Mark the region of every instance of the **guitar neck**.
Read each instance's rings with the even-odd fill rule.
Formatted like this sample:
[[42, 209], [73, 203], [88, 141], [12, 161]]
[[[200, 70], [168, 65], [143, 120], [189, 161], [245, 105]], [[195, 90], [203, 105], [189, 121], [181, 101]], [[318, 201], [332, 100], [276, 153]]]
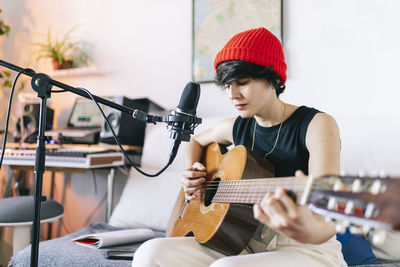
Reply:
[[284, 188], [295, 193], [298, 199], [304, 194], [308, 179], [304, 178], [288, 177], [284, 178], [266, 178], [243, 180], [231, 180], [213, 181], [207, 184], [205, 188], [207, 197], [207, 193], [215, 193], [212, 199], [212, 202], [217, 203], [234, 203], [251, 204], [260, 203], [266, 193], [273, 192], [278, 188]]
[[[218, 144], [214, 143], [208, 146], [204, 154], [204, 163], [208, 173], [208, 181], [202, 184], [198, 200], [188, 202], [185, 198], [185, 194], [182, 189], [170, 221], [174, 225], [168, 227], [168, 236], [186, 236], [191, 231], [198, 241], [210, 247], [229, 255], [243, 251], [244, 247], [252, 237], [253, 233], [247, 229], [256, 229], [258, 221], [248, 219], [254, 217], [247, 204], [260, 203], [266, 194], [273, 192], [278, 188], [285, 188], [290, 197], [296, 196], [296, 202], [300, 205], [308, 205], [311, 211], [336, 221], [338, 231], [343, 230], [350, 225], [351, 229], [366, 233], [371, 229], [379, 229], [400, 230], [400, 178], [371, 176], [367, 177], [336, 175], [325, 175], [313, 180], [313, 176], [305, 177], [259, 178], [258, 177], [274, 177], [273, 167], [269, 162], [242, 146], [237, 146], [228, 152], [222, 154]], [[226, 205], [225, 203], [240, 204], [246, 205]], [[248, 227], [244, 233], [239, 231]], [[233, 234], [233, 238], [229, 238], [229, 234]], [[223, 236], [224, 240], [217, 240]], [[251, 233], [248, 237], [245, 232]]]

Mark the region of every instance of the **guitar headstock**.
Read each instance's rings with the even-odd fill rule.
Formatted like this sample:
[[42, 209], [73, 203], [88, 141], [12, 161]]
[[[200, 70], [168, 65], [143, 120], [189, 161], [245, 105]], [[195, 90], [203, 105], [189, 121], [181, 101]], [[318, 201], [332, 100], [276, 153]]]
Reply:
[[310, 191], [307, 202], [309, 206], [314, 212], [322, 215], [331, 220], [335, 221], [338, 231], [344, 231], [348, 226], [350, 231], [356, 234], [365, 233], [371, 230], [381, 229], [388, 230], [400, 230], [400, 178], [381, 177], [341, 176], [325, 176], [320, 178], [315, 179], [312, 189]]

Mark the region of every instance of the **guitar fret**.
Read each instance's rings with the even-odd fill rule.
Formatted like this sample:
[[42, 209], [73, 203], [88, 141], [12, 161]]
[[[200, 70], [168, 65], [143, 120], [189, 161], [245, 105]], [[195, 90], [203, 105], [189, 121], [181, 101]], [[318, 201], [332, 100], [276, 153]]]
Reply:
[[[266, 193], [270, 192], [274, 192], [277, 187], [287, 188], [295, 192], [303, 190], [306, 181], [298, 179], [290, 178], [271, 178], [267, 179], [235, 180], [227, 180], [219, 181], [218, 187], [214, 196], [212, 202], [227, 203], [257, 203], [261, 202]], [[211, 187], [216, 186], [215, 184], [211, 184]]]

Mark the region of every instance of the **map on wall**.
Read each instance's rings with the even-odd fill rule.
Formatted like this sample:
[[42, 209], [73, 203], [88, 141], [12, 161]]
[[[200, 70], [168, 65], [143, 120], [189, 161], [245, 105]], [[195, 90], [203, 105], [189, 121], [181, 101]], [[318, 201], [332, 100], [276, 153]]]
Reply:
[[281, 0], [193, 0], [193, 80], [197, 82], [210, 82], [214, 80], [215, 73], [213, 65], [215, 56], [232, 36], [239, 32], [254, 28], [265, 27], [282, 40], [282, 22], [281, 15], [282, 5]]

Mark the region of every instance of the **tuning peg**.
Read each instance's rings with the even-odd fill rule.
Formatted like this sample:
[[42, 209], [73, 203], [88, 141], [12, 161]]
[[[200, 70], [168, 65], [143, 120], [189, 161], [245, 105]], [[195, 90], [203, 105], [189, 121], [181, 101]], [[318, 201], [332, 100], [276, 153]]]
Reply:
[[362, 226], [357, 226], [353, 225], [349, 227], [349, 231], [353, 234], [358, 235], [360, 235], [364, 233], [364, 230]]
[[327, 204], [327, 208], [330, 210], [332, 210], [337, 211], [338, 209], [338, 203], [335, 197], [330, 197]]
[[380, 193], [380, 192], [382, 188], [382, 181], [378, 179], [375, 179], [370, 189], [371, 194], [376, 194]]
[[349, 214], [353, 214], [354, 212], [354, 202], [352, 201], [348, 201], [345, 208], [344, 213]]
[[375, 215], [378, 211], [377, 206], [373, 203], [368, 203], [365, 209], [364, 216], [367, 218], [371, 218], [375, 216]]
[[336, 232], [342, 234], [344, 234], [346, 231], [346, 227], [343, 223], [339, 222], [337, 224], [336, 222], [335, 228]]
[[363, 170], [359, 170], [358, 173], [358, 177], [365, 177], [366, 175], [365, 171]]
[[334, 178], [333, 186], [333, 190], [336, 191], [341, 191], [344, 187], [343, 183], [340, 179], [336, 178]]
[[352, 191], [353, 193], [357, 193], [362, 191], [362, 183], [360, 179], [355, 179], [352, 184]]
[[376, 230], [371, 233], [372, 238], [372, 242], [373, 244], [378, 246], [383, 244], [386, 238], [386, 231], [382, 230]]
[[389, 175], [385, 172], [387, 171], [382, 170], [379, 170], [378, 175], [378, 177], [383, 178], [385, 178]]
[[368, 234], [371, 230], [371, 226], [366, 224], [362, 226], [363, 228], [363, 230], [364, 234]]

